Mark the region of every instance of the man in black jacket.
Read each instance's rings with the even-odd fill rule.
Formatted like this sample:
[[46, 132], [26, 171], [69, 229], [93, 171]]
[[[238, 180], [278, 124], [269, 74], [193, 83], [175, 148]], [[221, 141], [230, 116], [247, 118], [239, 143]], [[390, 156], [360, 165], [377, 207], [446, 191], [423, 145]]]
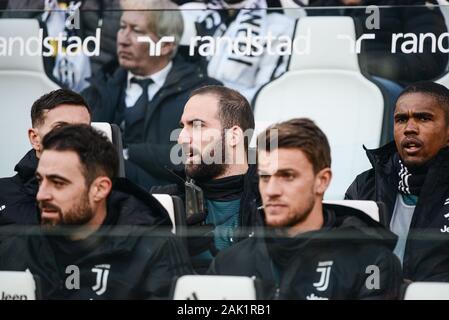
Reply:
[[72, 91], [63, 89], [59, 89], [44, 95], [34, 102], [31, 111], [31, 119], [32, 127], [28, 131], [28, 136], [33, 149], [26, 154], [15, 167], [16, 175], [12, 177], [0, 179], [0, 215], [6, 217], [13, 222], [20, 224], [38, 224], [38, 212], [36, 202], [36, 195], [38, 187], [35, 177], [35, 173], [42, 150], [42, 141], [44, 136], [52, 129], [63, 125], [77, 123], [89, 124], [91, 120], [90, 110], [84, 99], [78, 94]]
[[397, 298], [402, 280], [399, 260], [392, 252], [395, 241], [395, 236], [369, 217], [358, 210], [336, 205], [322, 205], [323, 196], [331, 180], [331, 162], [329, 145], [326, 136], [311, 120], [302, 118], [292, 120], [272, 126], [258, 137], [258, 159], [259, 187], [262, 198], [267, 229], [265, 233], [261, 232], [220, 253], [212, 263], [209, 273], [223, 275], [254, 276], [261, 281], [266, 291], [261, 292], [264, 298], [324, 300], [331, 299], [386, 299]]
[[443, 86], [432, 82], [424, 82], [411, 85], [404, 90], [397, 101], [394, 117], [394, 141], [376, 150], [365, 150], [373, 168], [359, 175], [347, 190], [345, 198], [360, 200], [372, 200], [384, 202], [387, 208], [385, 217], [381, 217], [381, 222], [399, 236], [395, 252], [403, 263], [404, 277], [414, 281], [449, 281], [448, 219], [449, 205], [449, 148], [447, 147], [449, 138], [449, 90]]
[[102, 135], [87, 125], [69, 125], [46, 134], [43, 143], [44, 149], [36, 172], [39, 188], [37, 199], [41, 213], [42, 235], [17, 236], [9, 241], [4, 240], [0, 248], [0, 268], [10, 270], [29, 270], [44, 279], [44, 298], [73, 299], [125, 299], [168, 298], [172, 278], [189, 272], [189, 261], [181, 246], [170, 233], [171, 223], [167, 213], [151, 195], [123, 179], [113, 187], [113, 177], [117, 171], [118, 159], [113, 145]]
[[[164, 0], [153, 1], [143, 0], [133, 1], [122, 1], [123, 12], [117, 37], [117, 50], [119, 66], [114, 63], [105, 66], [105, 68], [90, 80], [91, 86], [82, 93], [93, 109], [93, 120], [115, 123], [122, 128], [123, 133], [126, 176], [146, 189], [154, 185], [161, 185], [173, 180], [172, 175], [168, 172], [167, 167], [172, 167], [170, 160], [170, 149], [175, 143], [173, 132], [178, 126], [183, 107], [193, 89], [209, 84], [219, 84], [216, 80], [210, 79], [204, 71], [184, 61], [176, 55], [177, 47], [183, 32], [183, 22], [181, 14], [172, 2]], [[148, 43], [154, 42], [161, 41], [157, 47]], [[149, 11], [150, 7], [159, 10]]]
[[[254, 117], [250, 106], [245, 97], [235, 90], [220, 86], [206, 86], [193, 91], [184, 109], [180, 123], [182, 128], [179, 133], [178, 146], [172, 152], [173, 162], [184, 162], [187, 182], [174, 186], [151, 189], [155, 193], [166, 193], [179, 194], [185, 199], [189, 234], [187, 241], [197, 272], [205, 272], [214, 254], [238, 241], [240, 235], [244, 237], [251, 232], [251, 228], [262, 223], [262, 218], [258, 215], [257, 208], [260, 204], [260, 198], [257, 188], [257, 176], [254, 157], [249, 156], [248, 146], [254, 129]], [[183, 158], [176, 158], [178, 151], [182, 148]], [[236, 231], [243, 229], [241, 233]]]

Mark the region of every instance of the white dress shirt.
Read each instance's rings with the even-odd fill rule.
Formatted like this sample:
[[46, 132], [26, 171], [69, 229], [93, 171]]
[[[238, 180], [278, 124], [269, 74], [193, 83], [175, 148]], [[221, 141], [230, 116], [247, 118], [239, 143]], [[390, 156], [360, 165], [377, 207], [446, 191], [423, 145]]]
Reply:
[[133, 107], [141, 95], [143, 91], [142, 87], [139, 84], [131, 82], [131, 78], [142, 79], [146, 79], [151, 78], [154, 82], [148, 86], [148, 92], [149, 102], [153, 98], [156, 93], [161, 89], [164, 84], [168, 74], [170, 71], [172, 66], [172, 62], [170, 60], [169, 64], [159, 71], [149, 76], [144, 77], [135, 75], [129, 71], [127, 77], [127, 82], [125, 102], [127, 108]]

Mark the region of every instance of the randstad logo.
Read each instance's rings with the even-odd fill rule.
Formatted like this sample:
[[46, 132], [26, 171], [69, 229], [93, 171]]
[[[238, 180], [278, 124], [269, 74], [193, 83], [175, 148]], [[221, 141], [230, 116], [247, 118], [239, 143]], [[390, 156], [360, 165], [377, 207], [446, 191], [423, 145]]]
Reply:
[[[51, 57], [59, 54], [63, 56], [75, 56], [79, 54], [83, 54], [89, 57], [94, 56], [99, 56], [100, 52], [101, 29], [97, 27], [95, 36], [87, 36], [84, 40], [77, 36], [72, 36], [68, 37], [64, 32], [61, 32], [55, 37], [50, 36], [44, 37], [44, 29], [39, 29], [37, 36], [34, 36], [25, 38], [16, 36], [6, 37], [0, 37], [0, 57], [5, 56], [38, 56]], [[64, 43], [68, 43], [67, 47]]]
[[175, 37], [173, 36], [165, 36], [161, 38], [158, 42], [154, 42], [149, 36], [139, 36], [137, 39], [138, 42], [145, 42], [149, 43], [149, 55], [152, 56], [160, 56], [161, 54], [161, 47], [163, 43], [174, 43], [175, 41]]

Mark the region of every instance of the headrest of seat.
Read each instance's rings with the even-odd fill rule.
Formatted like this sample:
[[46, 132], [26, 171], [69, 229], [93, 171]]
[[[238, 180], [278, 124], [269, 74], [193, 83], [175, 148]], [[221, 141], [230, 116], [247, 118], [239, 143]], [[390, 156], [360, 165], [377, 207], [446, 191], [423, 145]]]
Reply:
[[184, 275], [177, 279], [173, 297], [174, 300], [188, 300], [192, 299], [203, 300], [256, 300], [257, 296], [255, 284], [253, 279], [249, 277], [243, 276], [211, 275]]
[[290, 71], [299, 70], [321, 70], [325, 69], [338, 70], [346, 70], [360, 72], [357, 55], [355, 51], [355, 38], [356, 40], [355, 28], [353, 19], [349, 17], [305, 17], [298, 20], [295, 32], [295, 38], [288, 70]]
[[34, 19], [0, 19], [0, 70], [29, 71], [45, 73], [44, 68], [42, 52], [39, 48], [42, 48], [42, 43], [44, 35], [44, 30], [40, 28], [38, 20]]
[[25, 271], [0, 271], [0, 291], [2, 292], [2, 296], [0, 299], [15, 300], [36, 300], [36, 284], [32, 274], [31, 274], [28, 269]]
[[104, 122], [92, 122], [91, 125], [93, 127], [97, 130], [105, 134], [107, 138], [108, 138], [110, 142], [113, 142], [112, 133], [112, 129], [110, 123]]
[[363, 212], [369, 216], [374, 220], [378, 222], [380, 221], [379, 207], [375, 201], [365, 200], [323, 200], [323, 203], [327, 204], [331, 204], [345, 206], [349, 207], [354, 208]]
[[445, 282], [413, 282], [407, 286], [404, 297], [404, 300], [449, 300], [449, 283]]

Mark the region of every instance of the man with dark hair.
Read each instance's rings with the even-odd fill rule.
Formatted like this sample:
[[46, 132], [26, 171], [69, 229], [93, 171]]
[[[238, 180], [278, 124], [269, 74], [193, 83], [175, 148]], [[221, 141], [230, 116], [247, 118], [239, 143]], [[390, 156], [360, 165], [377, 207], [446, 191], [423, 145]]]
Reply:
[[[117, 47], [118, 65], [114, 62], [104, 66], [99, 73], [90, 79], [91, 86], [82, 93], [93, 109], [93, 120], [114, 123], [121, 127], [123, 138], [126, 176], [134, 182], [149, 190], [151, 186], [166, 184], [174, 179], [167, 168], [172, 166], [170, 159], [170, 151], [175, 142], [171, 139], [172, 133], [177, 127], [184, 105], [193, 89], [209, 84], [218, 84], [219, 82], [211, 78], [199, 67], [186, 62], [177, 53], [178, 45], [184, 29], [183, 19], [177, 5], [167, 0], [120, 0], [123, 11], [120, 21], [120, 27], [117, 33]], [[160, 52], [150, 52], [150, 41], [159, 41]], [[171, 41], [163, 41], [165, 37], [174, 39]]]
[[[178, 143], [183, 152], [183, 160], [187, 182], [176, 187], [171, 186], [151, 190], [155, 192], [180, 193], [186, 200], [187, 222], [190, 226], [191, 234], [199, 234], [199, 237], [190, 237], [186, 240], [197, 272], [205, 272], [214, 255], [219, 251], [230, 246], [239, 239], [236, 231], [238, 227], [246, 229], [262, 223], [257, 213], [258, 202], [256, 167], [248, 161], [248, 145], [254, 129], [254, 117], [250, 106], [246, 98], [236, 91], [222, 86], [206, 86], [193, 91], [185, 106], [180, 122], [181, 130], [179, 134]], [[177, 156], [172, 151], [172, 157]]]
[[365, 150], [373, 168], [359, 175], [347, 190], [346, 195], [347, 199], [383, 201], [387, 207], [386, 216], [381, 218], [381, 222], [399, 236], [395, 252], [402, 262], [405, 278], [414, 281], [449, 281], [448, 225], [449, 199], [449, 150], [448, 146], [449, 134], [449, 90], [440, 84], [429, 82], [421, 82], [409, 86], [402, 92], [397, 101], [394, 116], [394, 141], [376, 150]]
[[[229, 176], [246, 172], [248, 168], [248, 156], [247, 151], [255, 124], [251, 108], [247, 100], [237, 91], [221, 86], [206, 86], [193, 91], [184, 109], [180, 125], [182, 129], [178, 140], [179, 144], [186, 148], [187, 154], [185, 169], [188, 176], [200, 182], [214, 179], [225, 174]], [[218, 151], [212, 149], [218, 145], [222, 148], [221, 157], [208, 165], [202, 161], [193, 161], [194, 156], [200, 157], [202, 150], [205, 155], [209, 151], [214, 152]], [[210, 137], [205, 129], [201, 131], [203, 141], [194, 141], [193, 133], [195, 125], [207, 128], [208, 121], [213, 122], [210, 126], [213, 131]], [[226, 149], [227, 141], [232, 142], [233, 135], [237, 135], [239, 140], [231, 146], [234, 152]], [[212, 144], [207, 144], [211, 138], [216, 138]], [[236, 162], [231, 159], [234, 154]], [[226, 138], [226, 134], [232, 135]], [[218, 136], [213, 137], [213, 133]]]
[[171, 222], [167, 213], [154, 197], [122, 178], [113, 182], [118, 164], [117, 154], [113, 145], [104, 136], [89, 125], [69, 125], [50, 131], [43, 140], [43, 149], [36, 174], [39, 185], [37, 196], [40, 211], [43, 236], [19, 236], [2, 244], [0, 248], [0, 268], [8, 270], [29, 270], [45, 279], [44, 298], [87, 299], [129, 299], [168, 298], [172, 278], [190, 271], [190, 266], [184, 247], [179, 244], [170, 231]]
[[35, 199], [38, 187], [35, 177], [35, 172], [42, 150], [42, 140], [47, 133], [54, 128], [69, 124], [78, 123], [89, 124], [91, 120], [90, 109], [82, 96], [70, 90], [59, 89], [44, 95], [34, 102], [31, 109], [31, 120], [32, 126], [28, 131], [28, 135], [32, 148], [20, 161], [15, 167], [16, 175], [12, 177], [0, 179], [0, 212], [3, 216], [7, 216], [10, 221], [22, 224], [38, 224], [38, 213]]
[[[224, 251], [220, 252], [211, 265], [209, 274], [248, 276], [262, 281], [262, 298], [323, 300], [332, 299], [392, 299], [398, 297], [402, 278], [399, 261], [392, 252], [396, 238], [393, 234], [359, 210], [343, 206], [322, 204], [323, 196], [331, 180], [331, 161], [329, 144], [325, 135], [311, 120], [302, 118], [280, 123], [269, 128], [258, 137], [258, 158], [259, 188], [263, 203], [266, 225], [266, 229]], [[372, 278], [374, 268], [377, 280], [375, 286]]]

